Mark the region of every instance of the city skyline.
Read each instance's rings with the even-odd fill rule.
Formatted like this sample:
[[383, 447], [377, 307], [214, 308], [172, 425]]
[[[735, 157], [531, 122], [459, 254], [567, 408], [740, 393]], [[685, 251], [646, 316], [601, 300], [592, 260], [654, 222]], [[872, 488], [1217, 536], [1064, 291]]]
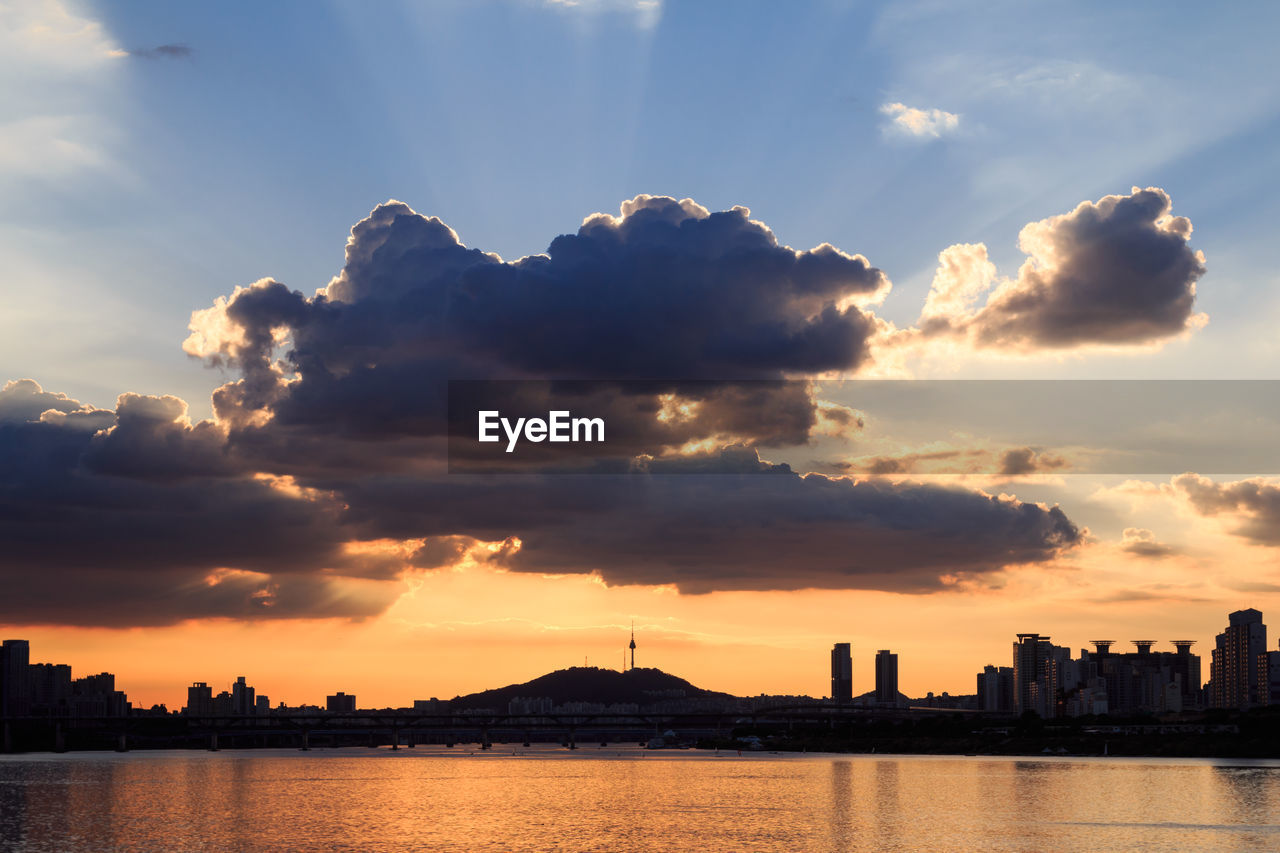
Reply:
[[[1000, 23], [930, 3], [801, 3], [755, 8], [617, 0], [243, 7], [244, 16], [185, 4], [39, 0], [0, 14], [0, 72], [14, 79], [0, 117], [0, 246], [8, 260], [0, 346], [0, 628], [84, 672], [115, 671], [142, 703], [171, 702], [190, 672], [211, 683], [244, 675], [287, 702], [342, 687], [372, 703], [391, 703], [402, 678], [425, 678], [431, 693], [462, 694], [582, 662], [617, 665], [632, 621], [643, 634], [643, 662], [735, 694], [815, 692], [830, 679], [822, 653], [836, 638], [901, 655], [901, 691], [972, 692], [973, 661], [1002, 662], [1006, 635], [1092, 636], [1098, 624], [1127, 625], [1132, 636], [1192, 638], [1208, 650], [1218, 613], [1280, 606], [1275, 394], [1270, 385], [1280, 373], [1271, 225], [1280, 214], [1273, 146], [1280, 96], [1270, 83], [1272, 8], [1171, 10], [1164, 6], [1001, 7]], [[457, 380], [491, 382], [488, 410], [520, 416], [566, 410], [606, 427], [603, 438], [505, 480], [456, 472], [447, 394]], [[597, 383], [560, 407], [561, 379]], [[874, 686], [872, 666], [857, 661], [853, 690]], [[1210, 51], [1212, 68], [1171, 60]], [[889, 378], [919, 387], [896, 399]]]
[[[927, 689], [904, 694], [899, 691], [899, 654], [888, 648], [862, 649], [872, 686], [864, 691], [855, 686], [857, 646], [838, 641], [829, 652], [829, 689], [822, 693], [764, 689], [747, 693], [722, 692], [737, 696], [786, 695], [844, 702], [870, 700], [874, 706], [897, 707], [900, 694], [920, 700], [929, 697], [973, 698], [975, 710], [1006, 711], [1033, 710], [1045, 717], [1062, 713], [1061, 696], [1082, 689], [1073, 713], [1133, 713], [1140, 707], [1155, 711], [1179, 711], [1205, 707], [1245, 708], [1277, 703], [1280, 698], [1280, 650], [1268, 649], [1263, 614], [1251, 608], [1230, 612], [1228, 628], [1218, 633], [1203, 666], [1200, 655], [1191, 651], [1197, 640], [1170, 640], [1174, 653], [1158, 648], [1164, 641], [1147, 639], [1123, 641], [1089, 640], [1092, 650], [1080, 647], [1081, 661], [1072, 661], [1072, 647], [1052, 645], [1050, 635], [1017, 633], [1011, 668], [995, 660], [978, 672], [977, 692]], [[216, 702], [226, 703], [223, 713], [263, 713], [276, 709], [326, 707], [331, 711], [364, 708], [407, 708], [426, 699], [448, 701], [449, 691], [418, 690], [413, 696], [399, 695], [400, 701], [355, 706], [355, 693], [348, 690], [323, 691], [324, 701], [267, 701], [266, 687], [241, 674], [223, 681], [194, 680], [171, 692], [185, 694], [185, 702], [129, 702], [137, 713], [161, 705], [171, 713], [195, 707], [195, 713], [212, 713]], [[1194, 665], [1182, 664], [1177, 703], [1164, 707], [1165, 698], [1120, 696], [1108, 671], [1106, 684], [1088, 681], [1102, 675], [1101, 669], [1085, 672], [1088, 661], [1169, 662], [1189, 653]], [[70, 697], [73, 670], [68, 664], [31, 661], [27, 639], [8, 639], [0, 649], [0, 700], [12, 695], [5, 684], [22, 683], [21, 678], [46, 679], [45, 669], [60, 669]], [[96, 679], [106, 679], [114, 690], [115, 673], [105, 671], [79, 679], [90, 690], [98, 690]], [[1039, 698], [1018, 669], [1041, 681]], [[1089, 690], [1100, 691], [1098, 709], [1092, 709]], [[124, 709], [127, 690], [120, 690], [114, 701]], [[1077, 667], [1069, 677], [1058, 670], [1068, 662]], [[634, 662], [624, 659], [620, 672], [634, 669]], [[984, 677], [998, 677], [1003, 680], [984, 687]], [[629, 652], [638, 648], [631, 630]], [[491, 683], [467, 694], [499, 687]], [[19, 675], [30, 660], [31, 675]], [[1121, 650], [1129, 642], [1136, 648], [1132, 653]], [[1149, 689], [1163, 690], [1163, 682]], [[452, 697], [468, 695], [458, 690]]]

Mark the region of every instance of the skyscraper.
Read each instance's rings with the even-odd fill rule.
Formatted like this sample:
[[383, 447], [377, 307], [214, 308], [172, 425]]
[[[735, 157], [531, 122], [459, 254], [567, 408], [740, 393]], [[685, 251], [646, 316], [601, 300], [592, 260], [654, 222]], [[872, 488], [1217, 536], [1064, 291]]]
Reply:
[[875, 685], [876, 704], [883, 706], [896, 706], [898, 702], [898, 655], [886, 649], [877, 651], [875, 662]]
[[29, 671], [29, 662], [30, 654], [28, 641], [19, 639], [9, 639], [0, 644], [0, 716], [25, 716], [31, 713], [31, 677]]
[[1212, 707], [1245, 709], [1263, 703], [1259, 683], [1259, 657], [1266, 652], [1266, 627], [1262, 620], [1262, 613], [1254, 608], [1229, 613], [1229, 624], [1225, 631], [1215, 637], [1215, 647], [1211, 653], [1210, 686], [1210, 703]]
[[1048, 637], [1033, 633], [1019, 634], [1013, 646], [1013, 679], [1015, 711], [1021, 713], [1031, 710], [1043, 717], [1052, 717], [1058, 714], [1058, 696], [1061, 685], [1061, 669], [1070, 658], [1070, 651], [1064, 647], [1054, 646]]
[[852, 698], [852, 672], [851, 645], [847, 643], [836, 643], [831, 652], [831, 698], [838, 702], [850, 702]]

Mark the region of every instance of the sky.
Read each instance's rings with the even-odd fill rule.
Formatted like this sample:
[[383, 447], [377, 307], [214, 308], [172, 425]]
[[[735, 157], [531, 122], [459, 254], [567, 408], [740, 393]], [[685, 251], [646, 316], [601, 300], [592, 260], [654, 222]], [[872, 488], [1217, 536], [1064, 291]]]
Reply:
[[[314, 703], [341, 689], [374, 706], [468, 693], [574, 665], [619, 666], [634, 621], [638, 661], [733, 694], [826, 694], [831, 643], [853, 643], [855, 692], [871, 689], [874, 650], [898, 651], [904, 693], [969, 693], [983, 664], [1007, 665], [1014, 633], [1036, 631], [1076, 649], [1096, 637], [1196, 638], [1203, 658], [1232, 610], [1280, 603], [1280, 481], [1268, 452], [1275, 421], [1267, 386], [1227, 381], [1280, 379], [1274, 225], [1280, 214], [1280, 82], [1272, 41], [1280, 11], [1260, 3], [1218, 8], [1150, 3], [682, 3], [653, 0], [224, 4], [29, 2], [0, 2], [0, 289], [0, 630], [31, 641], [33, 660], [71, 663], [77, 674], [111, 670], [136, 704], [180, 706], [192, 680], [225, 686], [241, 674], [275, 702]], [[626, 441], [581, 464], [643, 466], [626, 477], [524, 470], [506, 477], [448, 473], [442, 399], [448, 379], [516, 379], [535, 404], [553, 392], [543, 379], [594, 380], [592, 403], [628, 425]]]

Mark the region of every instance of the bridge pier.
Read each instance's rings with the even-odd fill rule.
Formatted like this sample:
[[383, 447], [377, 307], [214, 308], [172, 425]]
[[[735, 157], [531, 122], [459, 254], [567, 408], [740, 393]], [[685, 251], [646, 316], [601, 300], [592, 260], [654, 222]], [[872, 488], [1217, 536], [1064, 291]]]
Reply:
[[117, 744], [115, 750], [117, 752], [128, 752], [127, 735], [122, 733], [117, 736]]
[[54, 752], [59, 753], [66, 752], [65, 735], [61, 721], [55, 723], [54, 740]]
[[310, 751], [309, 740], [309, 730], [303, 729], [301, 733], [302, 735], [302, 744], [299, 751]]
[[9, 753], [13, 751], [11, 727], [10, 723], [8, 721], [4, 721], [3, 726], [3, 741], [2, 745], [4, 753]]
[[215, 731], [210, 734], [208, 751], [219, 751], [218, 740], [218, 733]]

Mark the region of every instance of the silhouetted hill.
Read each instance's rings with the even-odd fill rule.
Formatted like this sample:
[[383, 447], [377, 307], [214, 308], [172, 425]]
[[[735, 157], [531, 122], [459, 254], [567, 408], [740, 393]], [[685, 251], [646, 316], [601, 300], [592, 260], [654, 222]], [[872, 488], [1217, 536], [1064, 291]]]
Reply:
[[455, 698], [451, 703], [454, 708], [488, 708], [505, 710], [509, 701], [515, 697], [532, 698], [548, 697], [557, 705], [569, 702], [589, 702], [605, 704], [632, 703], [643, 706], [662, 701], [685, 698], [730, 698], [729, 694], [719, 693], [698, 688], [685, 680], [653, 668], [638, 668], [624, 672], [594, 667], [574, 667], [553, 672], [524, 683], [511, 685]]

